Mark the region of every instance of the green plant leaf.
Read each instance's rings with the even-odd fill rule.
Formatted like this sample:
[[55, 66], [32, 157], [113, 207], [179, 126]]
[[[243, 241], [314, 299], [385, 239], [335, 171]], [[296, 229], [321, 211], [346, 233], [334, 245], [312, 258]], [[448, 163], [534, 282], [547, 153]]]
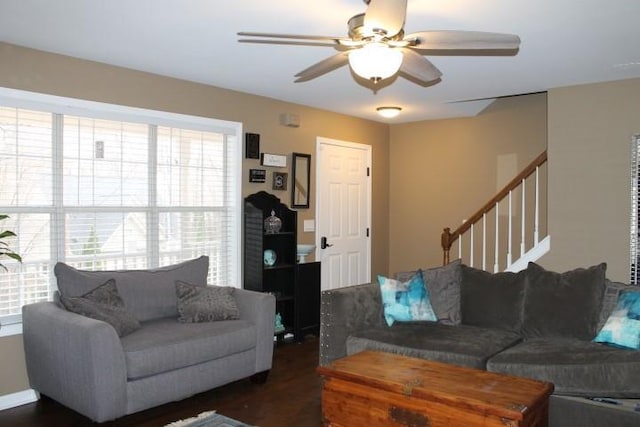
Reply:
[[[19, 262], [23, 262], [21, 256], [9, 248], [9, 244], [4, 240], [8, 238], [15, 237], [17, 236], [13, 231], [5, 230], [0, 232], [0, 257], [5, 257], [13, 259]], [[0, 221], [9, 218], [9, 216], [5, 214], [0, 214]], [[0, 263], [0, 269], [8, 270], [6, 266]]]
[[8, 252], [4, 254], [4, 255], [8, 257], [16, 260], [20, 262], [22, 262], [22, 260], [21, 256], [16, 253], [12, 252]]
[[15, 237], [16, 235], [14, 232], [7, 230], [0, 232], [0, 239], [10, 237]]

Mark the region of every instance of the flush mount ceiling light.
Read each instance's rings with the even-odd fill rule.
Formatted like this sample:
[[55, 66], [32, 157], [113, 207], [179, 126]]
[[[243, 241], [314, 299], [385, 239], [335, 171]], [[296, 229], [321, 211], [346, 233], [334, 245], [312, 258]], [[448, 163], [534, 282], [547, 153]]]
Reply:
[[393, 106], [384, 106], [382, 107], [378, 107], [377, 110], [378, 114], [386, 118], [392, 118], [397, 117], [400, 113], [402, 109], [401, 107]]
[[370, 43], [359, 49], [352, 50], [349, 54], [349, 63], [352, 70], [358, 75], [375, 83], [392, 76], [397, 73], [402, 64], [403, 56], [400, 50], [391, 48], [387, 45], [382, 43]]

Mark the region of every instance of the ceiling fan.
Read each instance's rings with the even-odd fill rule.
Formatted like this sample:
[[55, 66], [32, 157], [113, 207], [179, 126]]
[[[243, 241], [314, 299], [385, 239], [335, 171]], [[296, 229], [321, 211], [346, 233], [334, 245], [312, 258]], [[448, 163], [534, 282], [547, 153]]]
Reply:
[[424, 85], [439, 79], [443, 73], [422, 55], [436, 51], [440, 54], [454, 55], [461, 52], [472, 51], [479, 53], [498, 50], [516, 52], [520, 44], [520, 38], [516, 35], [497, 33], [466, 31], [421, 31], [405, 35], [404, 28], [408, 0], [363, 0], [368, 5], [366, 13], [356, 15], [348, 20], [349, 37], [337, 37], [249, 32], [239, 32], [238, 36], [251, 37], [237, 40], [243, 43], [277, 44], [290, 45], [323, 46], [333, 47], [340, 52], [315, 64], [296, 74], [296, 82], [304, 82], [316, 78], [348, 63], [356, 74], [375, 83], [392, 76], [399, 71], [419, 83]]

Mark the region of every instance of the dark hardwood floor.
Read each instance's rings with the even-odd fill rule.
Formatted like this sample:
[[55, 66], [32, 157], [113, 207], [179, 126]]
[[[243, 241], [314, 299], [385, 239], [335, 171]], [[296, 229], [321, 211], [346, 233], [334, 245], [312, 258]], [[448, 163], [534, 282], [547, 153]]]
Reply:
[[162, 426], [177, 420], [192, 417], [204, 411], [215, 410], [219, 413], [252, 425], [263, 427], [321, 427], [320, 380], [315, 370], [318, 364], [318, 338], [309, 335], [303, 343], [288, 343], [277, 346], [274, 351], [273, 367], [265, 384], [259, 385], [243, 380], [179, 401], [120, 418], [114, 421], [98, 424], [48, 398], [44, 397], [36, 403], [25, 405], [0, 412], [0, 426], [23, 427], [47, 426], [58, 427], [105, 426], [124, 427], [149, 427]]

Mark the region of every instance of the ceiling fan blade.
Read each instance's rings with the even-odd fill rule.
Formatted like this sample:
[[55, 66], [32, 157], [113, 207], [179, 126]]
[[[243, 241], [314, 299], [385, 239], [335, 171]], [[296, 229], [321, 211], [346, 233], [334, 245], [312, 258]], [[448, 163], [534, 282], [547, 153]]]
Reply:
[[349, 42], [352, 40], [348, 38], [339, 37], [323, 36], [307, 35], [289, 34], [267, 33], [253, 32], [238, 32], [237, 35], [247, 37], [254, 37], [276, 39], [283, 39], [306, 40], [324, 41], [338, 43], [341, 41]]
[[520, 38], [516, 35], [500, 33], [481, 32], [471, 31], [423, 31], [410, 34], [405, 36], [404, 40], [414, 40], [412, 47], [419, 49], [442, 50], [457, 50], [480, 49], [486, 50], [501, 49], [518, 49], [520, 44]]
[[407, 4], [407, 0], [371, 0], [367, 8], [364, 19], [364, 26], [368, 29], [372, 30], [381, 29], [386, 31], [387, 37], [391, 37], [397, 34], [403, 29], [406, 17]]
[[442, 75], [441, 71], [428, 60], [424, 57], [410, 49], [402, 48], [403, 60], [400, 71], [425, 84], [433, 81], [439, 79]]
[[306, 46], [334, 47], [335, 48], [337, 44], [326, 42], [302, 41], [288, 40], [278, 40], [256, 39], [239, 39], [238, 42], [240, 43], [263, 44], [289, 45]]
[[340, 52], [315, 64], [296, 74], [297, 79], [295, 81], [296, 83], [301, 82], [305, 82], [313, 79], [327, 73], [348, 63], [348, 52]]

